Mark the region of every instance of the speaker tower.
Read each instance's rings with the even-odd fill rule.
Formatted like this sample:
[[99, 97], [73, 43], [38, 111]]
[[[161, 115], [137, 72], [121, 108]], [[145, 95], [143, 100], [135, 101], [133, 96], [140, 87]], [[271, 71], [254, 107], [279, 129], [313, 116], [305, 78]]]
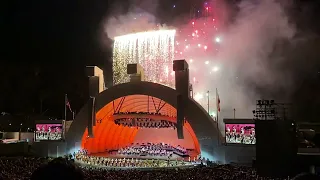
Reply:
[[256, 136], [256, 162], [257, 171], [258, 175], [268, 177], [286, 177], [295, 174], [295, 167], [297, 155], [297, 151], [296, 132], [295, 125], [292, 121], [276, 120], [255, 120]]

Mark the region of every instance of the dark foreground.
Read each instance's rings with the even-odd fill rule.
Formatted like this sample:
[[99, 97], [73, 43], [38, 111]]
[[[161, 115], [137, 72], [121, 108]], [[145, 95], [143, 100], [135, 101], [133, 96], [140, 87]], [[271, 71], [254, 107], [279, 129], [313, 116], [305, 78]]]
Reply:
[[217, 165], [213, 167], [198, 167], [183, 169], [163, 169], [143, 171], [135, 170], [108, 170], [92, 168], [84, 168], [75, 166], [72, 162], [62, 158], [53, 160], [42, 158], [20, 158], [0, 158], [0, 179], [9, 180], [15, 180], [33, 179], [44, 179], [48, 180], [53, 179], [58, 180], [69, 179], [106, 180], [124, 180], [128, 179], [133, 180], [178, 180], [182, 179], [195, 180], [246, 180], [269, 179], [267, 178], [259, 178], [253, 169], [248, 167], [225, 165]]

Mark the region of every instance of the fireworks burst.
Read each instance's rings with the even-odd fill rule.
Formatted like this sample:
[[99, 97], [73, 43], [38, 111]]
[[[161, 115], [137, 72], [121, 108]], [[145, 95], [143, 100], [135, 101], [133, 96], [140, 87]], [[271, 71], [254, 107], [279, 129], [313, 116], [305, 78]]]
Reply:
[[144, 32], [115, 37], [113, 52], [113, 61], [114, 83], [117, 84], [127, 82], [130, 80], [126, 72], [127, 64], [138, 63], [143, 67], [146, 81], [154, 82], [173, 87], [174, 85], [173, 68], [172, 66], [174, 58], [174, 41], [176, 30], [159, 30], [157, 31]]

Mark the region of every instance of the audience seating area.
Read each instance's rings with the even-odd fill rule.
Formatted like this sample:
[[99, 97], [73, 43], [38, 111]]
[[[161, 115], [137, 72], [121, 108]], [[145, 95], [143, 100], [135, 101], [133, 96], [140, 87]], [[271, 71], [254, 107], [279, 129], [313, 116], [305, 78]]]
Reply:
[[[53, 160], [48, 158], [20, 157], [14, 157], [10, 158], [2, 157], [0, 160], [0, 179], [7, 180], [25, 180], [29, 179], [33, 180], [52, 179], [57, 179], [61, 180], [66, 179], [89, 180], [119, 180], [128, 179], [132, 180], [153, 179], [169, 180], [178, 179], [176, 180], [185, 179], [193, 179], [210, 180], [214, 179], [219, 180], [270, 180], [275, 178], [259, 177], [253, 168], [233, 165], [218, 165], [213, 163], [211, 167], [207, 167], [177, 168], [173, 168], [159, 169], [155, 168], [151, 170], [112, 170], [104, 168], [97, 168], [89, 166], [81, 166], [79, 167], [71, 161], [65, 158], [58, 158]], [[293, 179], [296, 180], [304, 180], [302, 179], [315, 180], [320, 178], [315, 175], [305, 174]]]
[[101, 157], [89, 156], [84, 153], [78, 153], [75, 155], [75, 159], [80, 163], [87, 165], [92, 165], [96, 167], [120, 168], [151, 168], [168, 167], [183, 166], [189, 164], [190, 166], [193, 162], [189, 162], [174, 160], [168, 160], [152, 159], [122, 158], [115, 158]]

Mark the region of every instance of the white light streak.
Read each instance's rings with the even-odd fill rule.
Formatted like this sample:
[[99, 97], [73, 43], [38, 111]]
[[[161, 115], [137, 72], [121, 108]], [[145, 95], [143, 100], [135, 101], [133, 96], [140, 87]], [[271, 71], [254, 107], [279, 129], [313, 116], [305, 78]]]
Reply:
[[[165, 65], [165, 69], [164, 70], [167, 77], [169, 74], [169, 69], [168, 65]], [[162, 82], [162, 81], [161, 80], [161, 82]]]

